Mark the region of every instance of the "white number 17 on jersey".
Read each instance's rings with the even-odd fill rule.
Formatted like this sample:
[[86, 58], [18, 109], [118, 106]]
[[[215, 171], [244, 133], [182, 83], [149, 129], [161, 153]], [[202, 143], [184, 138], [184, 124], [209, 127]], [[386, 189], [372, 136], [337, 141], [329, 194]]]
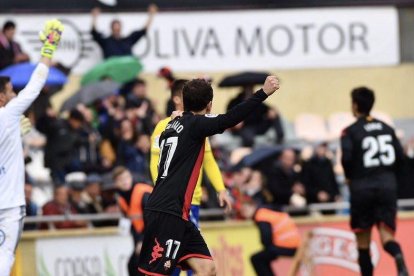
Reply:
[[162, 175], [159, 177], [164, 178], [168, 175], [168, 170], [172, 159], [177, 147], [178, 141], [178, 137], [170, 137], [167, 139], [162, 141], [160, 146], [160, 150], [159, 165], [163, 157], [164, 151], [164, 147], [168, 147], [168, 149], [166, 159], [164, 163]]

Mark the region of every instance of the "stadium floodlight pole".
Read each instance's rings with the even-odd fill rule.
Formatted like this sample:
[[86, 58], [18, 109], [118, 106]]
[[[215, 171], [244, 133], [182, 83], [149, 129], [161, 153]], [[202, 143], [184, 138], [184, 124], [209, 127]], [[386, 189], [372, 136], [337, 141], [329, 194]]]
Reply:
[[15, 250], [21, 234], [25, 212], [24, 177], [24, 165], [21, 132], [27, 132], [27, 125], [21, 124], [21, 118], [23, 114], [38, 96], [46, 81], [51, 63], [51, 59], [60, 41], [63, 30], [63, 26], [61, 22], [55, 19], [46, 22], [44, 29], [38, 34], [43, 44], [41, 51], [41, 56], [40, 61], [33, 73], [28, 84], [18, 95], [13, 91], [13, 87], [9, 77], [0, 77], [0, 192], [0, 245], [2, 249], [0, 251], [0, 275], [10, 275], [10, 271], [14, 262], [15, 254]]

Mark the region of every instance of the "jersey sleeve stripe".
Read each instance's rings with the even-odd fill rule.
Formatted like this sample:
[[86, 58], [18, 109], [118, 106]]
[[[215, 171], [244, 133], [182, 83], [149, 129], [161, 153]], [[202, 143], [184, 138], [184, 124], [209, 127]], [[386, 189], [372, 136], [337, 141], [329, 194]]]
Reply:
[[195, 164], [192, 171], [188, 185], [186, 190], [182, 212], [182, 217], [185, 221], [189, 219], [189, 214], [190, 206], [194, 190], [196, 186], [198, 178], [199, 178], [200, 171], [204, 157], [205, 147], [205, 143], [204, 143], [200, 150]]

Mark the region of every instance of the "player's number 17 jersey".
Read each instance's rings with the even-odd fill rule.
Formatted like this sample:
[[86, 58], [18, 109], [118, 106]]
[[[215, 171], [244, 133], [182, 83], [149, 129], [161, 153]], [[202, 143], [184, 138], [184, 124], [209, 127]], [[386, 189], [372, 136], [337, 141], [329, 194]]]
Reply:
[[267, 94], [262, 91], [258, 91], [249, 99], [235, 107], [226, 114], [218, 115], [195, 115], [190, 112], [185, 112], [182, 117], [179, 117], [169, 123], [159, 139], [160, 155], [158, 167], [158, 176], [155, 187], [146, 206], [147, 210], [160, 211], [181, 217], [187, 221], [193, 193], [198, 179], [204, 155], [205, 145], [205, 138], [214, 134], [221, 133], [226, 129], [235, 125], [240, 122], [267, 98]]

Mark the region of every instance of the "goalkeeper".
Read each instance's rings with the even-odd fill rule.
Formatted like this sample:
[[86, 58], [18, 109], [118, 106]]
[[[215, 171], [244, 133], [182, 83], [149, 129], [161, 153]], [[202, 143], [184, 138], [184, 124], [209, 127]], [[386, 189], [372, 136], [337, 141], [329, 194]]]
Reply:
[[[14, 262], [15, 250], [19, 240], [23, 224], [23, 217], [25, 216], [24, 177], [25, 170], [24, 165], [20, 125], [22, 115], [37, 97], [44, 85], [47, 78], [51, 59], [61, 38], [63, 26], [58, 20], [52, 20], [46, 22], [44, 30], [40, 32], [40, 39], [43, 44], [40, 61], [33, 73], [29, 82], [25, 88], [16, 96], [9, 77], [4, 76], [0, 76], [0, 190], [0, 275], [10, 275], [11, 268]], [[26, 132], [28, 125], [22, 122], [22, 131]]]

